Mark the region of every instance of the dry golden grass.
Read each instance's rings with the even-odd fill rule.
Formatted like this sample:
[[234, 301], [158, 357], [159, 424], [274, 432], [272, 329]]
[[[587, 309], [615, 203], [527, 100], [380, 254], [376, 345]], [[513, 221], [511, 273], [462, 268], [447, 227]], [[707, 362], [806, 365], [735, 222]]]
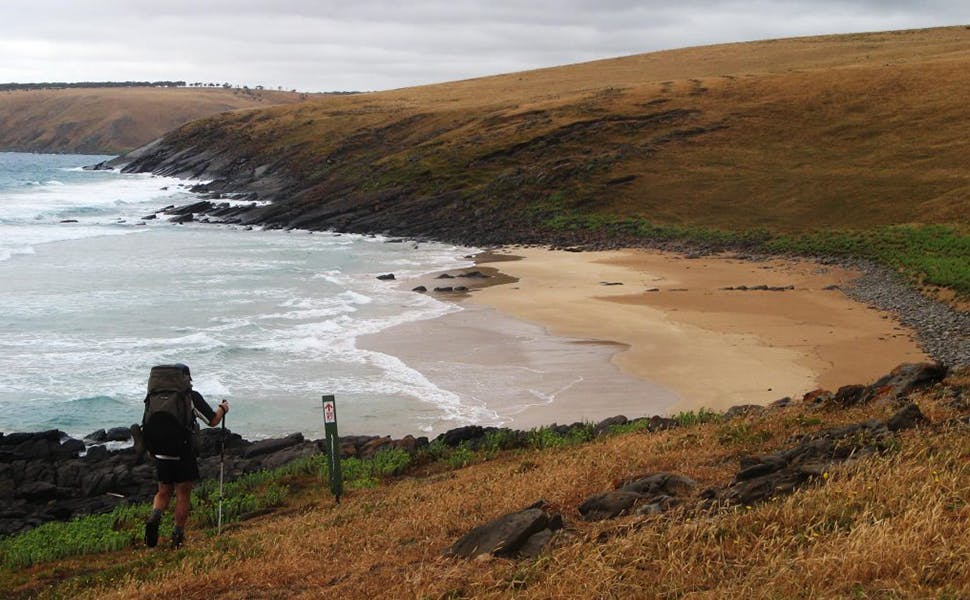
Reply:
[[[320, 97], [303, 104], [208, 120], [186, 127], [175, 138], [180, 144], [247, 156], [252, 164], [280, 165], [309, 190], [300, 198], [307, 210], [351, 189], [366, 203], [366, 192], [405, 189], [409, 198], [432, 198], [449, 191], [459, 195], [443, 209], [454, 219], [456, 207], [511, 212], [555, 199], [554, 209], [576, 208], [591, 212], [729, 229], [764, 227], [778, 231], [801, 231], [836, 227], [861, 228], [900, 223], [970, 223], [970, 177], [964, 165], [970, 152], [970, 109], [965, 97], [970, 85], [970, 27], [792, 39], [691, 48], [450, 83], [351, 96]], [[429, 205], [430, 217], [441, 207]]]
[[[190, 536], [190, 549], [174, 561], [169, 550], [137, 550], [34, 568], [38, 581], [127, 565], [133, 574], [96, 589], [73, 588], [82, 597], [121, 598], [707, 598], [966, 598], [970, 591], [970, 430], [967, 425], [944, 427], [940, 424], [961, 414], [944, 402], [946, 386], [970, 386], [970, 373], [964, 373], [915, 398], [935, 425], [899, 434], [899, 450], [833, 470], [825, 482], [765, 504], [713, 513], [673, 512], [657, 517], [628, 517], [601, 523], [580, 522], [576, 508], [587, 495], [612, 488], [614, 480], [655, 471], [674, 471], [697, 479], [702, 487], [726, 484], [737, 470], [738, 456], [788, 447], [790, 435], [890, 415], [891, 409], [872, 406], [843, 411], [806, 413], [799, 407], [742, 420], [655, 433], [635, 433], [601, 439], [578, 447], [506, 453], [493, 460], [462, 469], [401, 478], [374, 489], [349, 492], [340, 506], [334, 506], [321, 483], [310, 486], [283, 512], [234, 526], [217, 539]], [[472, 527], [543, 498], [562, 510], [568, 525], [545, 556], [530, 560], [459, 560], [442, 558], [441, 551]], [[824, 421], [799, 424], [799, 414]]]
[[192, 120], [231, 110], [297, 102], [302, 98], [300, 94], [287, 92], [192, 88], [82, 88], [74, 89], [16, 91], [0, 92], [0, 149], [39, 152], [122, 153], [147, 143]]

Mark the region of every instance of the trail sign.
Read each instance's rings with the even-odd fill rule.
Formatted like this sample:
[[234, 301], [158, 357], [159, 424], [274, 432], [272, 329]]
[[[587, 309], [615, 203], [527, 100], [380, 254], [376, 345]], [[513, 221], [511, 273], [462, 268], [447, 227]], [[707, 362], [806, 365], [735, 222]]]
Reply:
[[340, 466], [340, 447], [337, 426], [335, 399], [333, 395], [323, 395], [322, 399], [325, 430], [325, 441], [327, 449], [329, 480], [330, 489], [339, 504], [342, 493], [342, 476]]

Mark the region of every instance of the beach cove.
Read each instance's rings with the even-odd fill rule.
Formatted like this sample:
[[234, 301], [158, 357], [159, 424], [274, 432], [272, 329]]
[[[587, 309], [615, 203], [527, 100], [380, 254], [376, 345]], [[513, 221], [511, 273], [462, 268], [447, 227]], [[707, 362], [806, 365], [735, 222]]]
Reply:
[[[820, 388], [835, 390], [844, 385], [874, 380], [900, 363], [930, 360], [915, 340], [915, 332], [899, 323], [893, 315], [850, 298], [841, 290], [861, 275], [856, 270], [804, 260], [751, 260], [731, 255], [688, 258], [683, 254], [637, 249], [584, 252], [514, 247], [479, 255], [474, 269], [490, 277], [446, 278], [472, 272], [470, 268], [404, 281], [406, 288], [468, 287], [469, 293], [435, 293], [440, 299], [452, 298], [466, 310], [432, 320], [402, 325], [362, 340], [363, 347], [395, 355], [436, 383], [466, 397], [461, 377], [436, 371], [433, 365], [460, 364], [469, 369], [495, 364], [542, 371], [548, 380], [560, 379], [563, 388], [554, 398], [528, 405], [478, 393], [482, 406], [504, 417], [504, 425], [521, 428], [582, 420], [593, 421], [618, 414], [635, 417], [705, 408], [720, 411], [739, 404], [765, 404]], [[540, 332], [549, 336], [540, 344]]]

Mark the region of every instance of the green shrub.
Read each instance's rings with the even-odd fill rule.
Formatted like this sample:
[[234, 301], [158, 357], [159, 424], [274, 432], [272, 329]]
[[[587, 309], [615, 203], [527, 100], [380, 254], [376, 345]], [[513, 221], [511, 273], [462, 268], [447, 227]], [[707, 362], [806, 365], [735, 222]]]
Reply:
[[512, 430], [503, 428], [486, 433], [481, 445], [482, 449], [491, 454], [497, 453], [498, 451], [510, 449], [517, 447], [519, 443], [519, 439], [516, 433]]
[[458, 447], [454, 449], [446, 459], [447, 464], [453, 468], [462, 468], [472, 463], [475, 458], [475, 454], [463, 441]]
[[350, 489], [369, 488], [376, 487], [378, 481], [373, 472], [373, 465], [371, 461], [366, 461], [356, 458], [341, 459], [341, 473], [345, 485]]
[[451, 448], [440, 439], [436, 439], [421, 451], [421, 452], [432, 460], [440, 460], [446, 458], [451, 452]]
[[707, 423], [715, 423], [721, 421], [721, 415], [714, 411], [706, 408], [702, 408], [697, 411], [683, 411], [673, 416], [673, 418], [681, 426], [689, 426]]
[[540, 214], [544, 217], [543, 224], [553, 230], [580, 231], [599, 231], [638, 237], [655, 242], [681, 242], [701, 245], [709, 249], [747, 248], [768, 253], [810, 256], [840, 256], [870, 260], [899, 271], [914, 282], [935, 285], [951, 289], [960, 297], [970, 297], [970, 237], [956, 228], [944, 225], [897, 225], [865, 230], [827, 230], [798, 234], [775, 234], [763, 228], [730, 231], [686, 225], [657, 224], [642, 218], [624, 218], [606, 215], [583, 213], [562, 203], [562, 196], [553, 194]]
[[608, 434], [613, 435], [623, 434], [637, 432], [649, 429], [649, 422], [646, 420], [634, 420], [621, 425], [613, 425], [609, 427]]
[[544, 427], [530, 430], [527, 435], [527, 442], [530, 447], [537, 449], [568, 446], [587, 442], [595, 437], [595, 425], [587, 423], [572, 427], [565, 435], [558, 434], [552, 427]]
[[411, 464], [411, 456], [404, 450], [397, 448], [383, 450], [379, 452], [371, 459], [374, 475], [383, 477], [400, 474]]
[[82, 517], [66, 522], [50, 522], [18, 535], [0, 541], [0, 560], [5, 568], [25, 568], [37, 563], [54, 560], [70, 556], [96, 552], [114, 551], [131, 546], [140, 534], [140, 529], [134, 528], [131, 522], [134, 514], [133, 508], [125, 506], [110, 513]]

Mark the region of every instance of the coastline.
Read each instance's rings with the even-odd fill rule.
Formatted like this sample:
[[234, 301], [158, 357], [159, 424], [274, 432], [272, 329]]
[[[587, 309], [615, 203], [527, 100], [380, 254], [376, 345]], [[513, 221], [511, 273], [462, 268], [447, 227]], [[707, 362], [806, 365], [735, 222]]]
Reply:
[[545, 327], [519, 319], [488, 306], [467, 302], [465, 297], [453, 299], [464, 309], [429, 320], [404, 323], [378, 333], [358, 338], [359, 347], [395, 356], [439, 387], [459, 395], [464, 402], [493, 413], [494, 419], [474, 423], [456, 422], [454, 426], [475, 425], [508, 427], [523, 430], [547, 426], [555, 423], [594, 422], [620, 414], [635, 417], [666, 414], [678, 399], [673, 392], [651, 381], [624, 372], [610, 360], [623, 346], [614, 342], [550, 334]]
[[[830, 389], [875, 379], [901, 363], [931, 360], [915, 341], [917, 335], [888, 313], [856, 301], [841, 291], [862, 275], [859, 271], [805, 260], [749, 260], [731, 256], [691, 258], [675, 253], [641, 249], [583, 252], [513, 247], [478, 255], [475, 267], [487, 277], [467, 277], [472, 269], [450, 271], [465, 278], [441, 282], [436, 274], [403, 283], [401, 287], [462, 285], [466, 292], [435, 294], [441, 300], [458, 302], [465, 311], [387, 331], [362, 342], [369, 348], [394, 354], [435, 381], [463, 395], [461, 377], [443, 377], [433, 366], [450, 360], [466, 369], [525, 364], [548, 371], [548, 378], [566, 383], [581, 368], [604, 374], [614, 368], [610, 387], [591, 385], [524, 409], [498, 399], [475, 397], [503, 417], [501, 424], [520, 428], [581, 419], [592, 421], [619, 414], [636, 417], [704, 408], [719, 411], [741, 404], [763, 404], [820, 388]], [[595, 348], [591, 353], [556, 351], [543, 359], [542, 343], [532, 348], [525, 360], [516, 344], [518, 329], [533, 327], [554, 347]], [[644, 400], [650, 389], [660, 401]], [[494, 340], [505, 334], [505, 346]]]

